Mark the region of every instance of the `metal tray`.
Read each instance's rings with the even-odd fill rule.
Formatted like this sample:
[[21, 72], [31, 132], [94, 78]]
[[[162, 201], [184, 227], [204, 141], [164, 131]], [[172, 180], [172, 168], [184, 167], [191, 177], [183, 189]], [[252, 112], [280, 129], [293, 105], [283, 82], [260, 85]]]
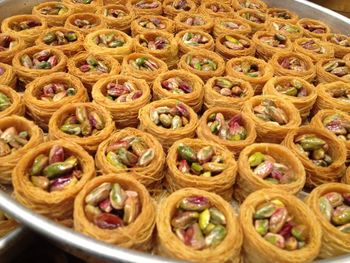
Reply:
[[[43, 217], [20, 205], [9, 197], [7, 194], [0, 190], [0, 208], [17, 220], [33, 230], [45, 236], [62, 249], [87, 261], [110, 262], [151, 263], [162, 263], [167, 262], [175, 263], [180, 261], [164, 258], [117, 247], [85, 236], [75, 232], [72, 230], [59, 225]], [[339, 14], [310, 2], [303, 0], [264, 0], [270, 6], [287, 8], [297, 13], [302, 17], [308, 17], [321, 20], [330, 25], [333, 31], [350, 35], [350, 19]], [[38, 3], [46, 1], [34, 0], [0, 0], [0, 21], [6, 17], [21, 13], [30, 13], [31, 8]], [[316, 261], [320, 263], [350, 263], [350, 255], [346, 255], [338, 258]], [[16, 236], [16, 231], [11, 233], [7, 240], [16, 240], [16, 238], [11, 239], [12, 235]], [[0, 253], [0, 261], [3, 262], [3, 257]]]

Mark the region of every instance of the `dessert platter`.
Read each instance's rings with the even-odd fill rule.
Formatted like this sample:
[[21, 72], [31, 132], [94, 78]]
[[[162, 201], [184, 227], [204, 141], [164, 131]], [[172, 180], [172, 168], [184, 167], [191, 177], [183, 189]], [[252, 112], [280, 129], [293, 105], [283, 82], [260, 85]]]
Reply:
[[60, 248], [88, 262], [128, 262], [137, 263], [184, 262], [257, 263], [280, 262], [293, 263], [316, 262], [346, 263], [350, 261], [350, 91], [350, 19], [305, 0], [72, 0], [52, 1], [0, 0], [0, 257], [8, 260], [31, 240], [28, 229], [39, 233]]

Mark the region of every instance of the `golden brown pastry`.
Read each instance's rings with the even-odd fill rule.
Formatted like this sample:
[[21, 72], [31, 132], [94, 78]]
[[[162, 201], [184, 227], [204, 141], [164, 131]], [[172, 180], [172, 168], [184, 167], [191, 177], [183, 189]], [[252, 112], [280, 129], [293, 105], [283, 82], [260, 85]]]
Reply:
[[67, 29], [63, 27], [52, 27], [42, 32], [36, 41], [36, 45], [44, 46], [50, 48], [48, 47], [53, 47], [59, 50], [63, 51], [66, 56], [70, 57], [74, 55], [79, 52], [83, 51], [84, 49], [83, 45], [84, 37], [82, 33], [76, 30], [71, 29]]
[[256, 127], [257, 137], [257, 141], [261, 142], [280, 143], [285, 137], [287, 133], [296, 128], [301, 124], [301, 119], [298, 111], [292, 103], [278, 96], [270, 95], [264, 95], [262, 96], [254, 96], [245, 103], [243, 107], [243, 112], [246, 116], [254, 121]]
[[249, 82], [241, 79], [228, 76], [222, 77], [213, 77], [207, 81], [204, 87], [205, 92], [204, 95], [204, 104], [206, 108], [211, 108], [215, 106], [231, 108], [235, 109], [240, 110], [244, 103], [248, 100], [254, 95], [254, 91], [252, 87]]
[[267, 11], [268, 21], [269, 19], [273, 19], [276, 21], [286, 22], [293, 23], [293, 24], [297, 22], [299, 18], [298, 14], [295, 13], [287, 9], [281, 8], [277, 8], [271, 7], [273, 8], [268, 8]]
[[17, 164], [12, 174], [12, 180], [14, 188], [14, 196], [19, 203], [31, 209], [37, 213], [57, 221], [62, 221], [72, 218], [73, 212], [74, 200], [76, 196], [82, 189], [85, 184], [95, 176], [95, 170], [93, 158], [80, 146], [72, 142], [65, 140], [57, 140], [46, 142], [26, 152], [21, 158]]
[[107, 25], [108, 28], [112, 29], [116, 29], [122, 31], [126, 33], [130, 33], [131, 23], [134, 20], [135, 16], [134, 12], [128, 6], [121, 4], [108, 4], [110, 5], [105, 5], [98, 8], [96, 14], [98, 14], [103, 17], [103, 19]]
[[67, 73], [57, 72], [58, 73], [53, 73], [46, 76], [39, 77], [27, 85], [24, 94], [23, 99], [26, 106], [27, 114], [43, 129], [47, 131], [49, 121], [53, 113], [65, 105], [77, 102], [88, 102], [88, 95], [86, 90], [81, 81], [76, 77]]
[[196, 11], [197, 7], [195, 2], [191, 0], [164, 0], [162, 4], [163, 8], [163, 12], [164, 16], [171, 18], [169, 19], [173, 19], [179, 14], [189, 13], [193, 13]]
[[153, 82], [158, 75], [167, 71], [168, 70], [167, 65], [165, 62], [149, 54], [143, 53], [132, 53], [124, 57], [122, 65], [122, 74], [133, 77], [143, 79], [149, 84], [152, 85]]
[[215, 51], [219, 54], [225, 59], [228, 60], [235, 57], [249, 56], [253, 56], [255, 55], [256, 47], [255, 43], [249, 38], [243, 35], [238, 34], [224, 33], [222, 34], [217, 36], [215, 42]]
[[205, 0], [207, 1], [202, 1], [200, 5], [197, 10], [197, 12], [208, 16], [213, 18], [217, 18], [221, 17], [221, 18], [225, 17], [229, 17], [233, 18], [234, 16], [234, 10], [227, 4], [213, 0]]
[[322, 244], [318, 258], [329, 258], [350, 253], [349, 232], [349, 225], [350, 221], [347, 215], [350, 208], [350, 186], [338, 183], [327, 183], [315, 188], [306, 199], [306, 203], [314, 213], [322, 228]]
[[178, 100], [183, 102], [189, 106], [192, 107], [195, 112], [199, 112], [201, 110], [203, 102], [204, 90], [203, 86], [204, 84], [202, 80], [196, 75], [183, 70], [172, 70], [161, 74], [154, 81], [152, 90], [153, 92], [153, 99], [156, 100], [169, 98]]
[[205, 50], [197, 50], [195, 51], [191, 51], [182, 56], [179, 62], [178, 67], [180, 69], [186, 70], [200, 77], [204, 82], [210, 78], [216, 76], [220, 76], [224, 74], [225, 68], [225, 63], [222, 57], [214, 52]]
[[306, 178], [305, 171], [301, 162], [287, 147], [281, 145], [268, 143], [257, 143], [245, 147], [240, 153], [238, 161], [238, 170], [237, 183], [234, 192], [235, 199], [242, 202], [252, 193], [261, 189], [277, 189], [285, 191], [296, 196], [301, 191], [304, 186]]
[[0, 63], [12, 64], [12, 60], [16, 53], [20, 51], [26, 47], [25, 43], [21, 37], [13, 33], [0, 33]]
[[97, 81], [98, 79], [102, 79], [109, 76], [113, 75], [117, 75], [121, 70], [121, 66], [118, 61], [113, 58], [113, 57], [100, 54], [96, 54], [89, 52], [81, 52], [68, 60], [67, 68], [69, 73], [79, 78], [90, 93], [92, 87]]
[[305, 37], [318, 38], [324, 40], [325, 40], [327, 36], [331, 31], [330, 27], [323, 22], [319, 20], [312, 19], [306, 18], [301, 18], [297, 23], [299, 26], [304, 28], [304, 35]]
[[181, 13], [177, 14], [174, 20], [176, 28], [176, 32], [181, 32], [179, 31], [190, 29], [197, 30], [201, 30], [202, 32], [211, 33], [214, 25], [214, 23], [213, 19], [209, 16], [204, 14], [198, 13], [189, 13], [183, 12], [185, 13]]
[[121, 31], [113, 29], [102, 29], [100, 30], [95, 30], [91, 33], [86, 36], [84, 42], [84, 46], [87, 51], [92, 53], [111, 56], [118, 60], [121, 63], [124, 57], [128, 55], [133, 51], [134, 47], [133, 39], [125, 33]]
[[11, 219], [8, 215], [1, 211], [0, 212], [0, 238], [3, 237], [9, 233], [16, 228], [18, 224], [15, 220]]
[[150, 89], [146, 81], [129, 76], [119, 75], [113, 75], [101, 79], [93, 86], [92, 93], [92, 97], [94, 102], [107, 109], [112, 114], [113, 120], [118, 128], [131, 127], [137, 127], [138, 123], [139, 123], [138, 116], [139, 109], [148, 104], [151, 98]]
[[184, 30], [177, 33], [175, 38], [179, 47], [179, 54], [180, 56], [190, 51], [198, 51], [202, 49], [213, 51], [214, 49], [214, 40], [212, 36], [210, 34], [197, 29], [186, 29], [188, 30]]
[[46, 21], [48, 27], [55, 27], [64, 26], [66, 20], [72, 13], [73, 15], [73, 10], [72, 6], [68, 5], [67, 3], [63, 3], [58, 1], [51, 1], [47, 2], [41, 3], [33, 7], [32, 12], [32, 14], [37, 16]]
[[255, 94], [261, 94], [263, 87], [267, 81], [273, 77], [274, 71], [273, 67], [268, 63], [263, 60], [250, 56], [244, 56], [246, 57], [233, 58], [227, 62], [226, 67], [226, 71], [227, 75], [247, 81], [252, 85]]
[[316, 100], [317, 96], [316, 88], [311, 84], [305, 80], [301, 78], [289, 76], [282, 76], [278, 77], [275, 77], [269, 80], [265, 85], [263, 91], [263, 95], [271, 95], [280, 96], [284, 99], [291, 102], [299, 111], [301, 118], [304, 119], [309, 115], [312, 108]]
[[144, 15], [132, 21], [131, 26], [131, 30], [132, 36], [136, 36], [137, 34], [141, 34], [147, 32], [161, 31], [165, 31], [170, 33], [174, 33], [175, 29], [175, 25], [174, 21], [168, 18], [158, 15]]
[[222, 34], [226, 33], [227, 34], [239, 34], [246, 35], [250, 34], [251, 30], [251, 26], [246, 22], [243, 21], [239, 19], [227, 17], [222, 17], [224, 18], [216, 18], [214, 22], [213, 35], [215, 38]]
[[333, 34], [329, 34], [326, 39], [328, 43], [332, 44], [331, 45], [334, 49], [334, 54], [336, 58], [342, 58], [346, 55], [350, 53], [350, 40], [348, 36], [340, 34], [332, 33]]
[[2, 21], [1, 26], [1, 32], [6, 33], [11, 33], [17, 36], [23, 40], [26, 46], [30, 46], [34, 44], [35, 41], [42, 31], [46, 29], [47, 25], [46, 21], [39, 16], [33, 15], [17, 15], [15, 16], [7, 17]]
[[333, 58], [326, 58], [318, 61], [316, 64], [317, 79], [319, 83], [328, 83], [332, 82], [341, 81], [348, 83], [350, 83], [350, 63], [347, 63], [347, 61], [341, 59]]
[[0, 61], [0, 85], [3, 85], [8, 86], [14, 89], [16, 88], [17, 80], [17, 76], [13, 67], [7, 64], [1, 63]]
[[256, 9], [251, 9], [245, 8], [240, 10], [239, 9], [236, 14], [238, 18], [247, 23], [251, 26], [252, 30], [252, 33], [262, 30], [266, 27], [267, 17], [266, 13], [264, 13]]
[[324, 183], [335, 182], [339, 180], [345, 173], [346, 148], [344, 143], [338, 140], [336, 136], [323, 128], [318, 128], [314, 126], [303, 126], [288, 133], [283, 142], [283, 145], [287, 146], [302, 162], [306, 172], [306, 186], [308, 190]]
[[96, 152], [99, 144], [103, 141], [108, 138], [115, 128], [115, 125], [112, 119], [110, 112], [103, 107], [95, 103], [71, 103], [62, 107], [53, 114], [49, 123], [49, 136], [51, 140], [63, 139], [80, 145], [90, 153]]
[[[86, 235], [105, 242], [125, 248], [130, 248], [142, 251], [148, 251], [152, 248], [153, 242], [153, 233], [155, 225], [155, 206], [146, 188], [134, 179], [128, 176], [124, 173], [114, 173], [105, 175], [95, 178], [86, 184], [75, 200], [74, 205], [74, 229]], [[99, 205], [103, 202], [102, 198], [110, 201], [109, 205], [105, 206]], [[123, 216], [114, 214], [118, 212], [122, 213]]]
[[195, 136], [195, 131], [198, 124], [198, 118], [196, 113], [187, 105], [174, 99], [164, 99], [152, 102], [139, 110], [139, 118], [140, 122], [139, 129], [149, 133], [156, 137], [162, 145], [165, 151], [177, 140], [185, 138], [191, 138]]
[[237, 164], [233, 157], [231, 152], [224, 147], [216, 143], [210, 142], [206, 140], [194, 139], [183, 139], [175, 142], [170, 148], [167, 157], [167, 165], [168, 169], [165, 176], [166, 180], [165, 184], [169, 192], [173, 192], [186, 187], [192, 187], [218, 194], [227, 201], [232, 201], [233, 186], [235, 182], [237, 169]]
[[290, 51], [288, 52], [279, 52], [274, 55], [273, 56], [269, 63], [271, 64], [274, 70], [276, 76], [290, 76], [299, 77], [304, 79], [310, 82], [313, 81], [316, 75], [316, 69], [311, 58], [303, 54]]
[[235, 109], [222, 107], [213, 107], [205, 111], [199, 122], [198, 127], [196, 131], [198, 138], [214, 142], [227, 148], [236, 156], [238, 156], [241, 150], [255, 141], [256, 137], [256, 132], [254, 122], [240, 111]]
[[281, 21], [280, 19], [273, 18], [269, 18], [266, 27], [267, 31], [270, 31], [276, 33], [280, 33], [286, 36], [292, 40], [293, 41], [302, 37], [303, 37], [304, 33], [304, 28], [292, 22], [285, 21]]
[[329, 131], [335, 134], [339, 140], [345, 143], [347, 150], [347, 156], [350, 156], [350, 137], [349, 133], [350, 123], [350, 116], [344, 112], [334, 109], [325, 109], [320, 111], [311, 119], [311, 124], [319, 128], [327, 129]]
[[135, 52], [144, 53], [152, 55], [157, 58], [167, 63], [168, 68], [172, 68], [177, 65], [178, 57], [178, 48], [177, 41], [171, 33], [160, 31], [155, 32], [147, 32], [140, 34], [135, 37]]
[[[240, 251], [242, 243], [242, 236], [241, 227], [233, 210], [230, 204], [216, 194], [194, 188], [184, 188], [173, 193], [160, 203], [159, 212], [156, 219], [157, 229], [157, 242], [156, 253], [163, 256], [194, 262], [203, 262], [214, 263], [212, 262], [233, 263], [240, 262]], [[204, 213], [202, 217], [215, 213], [221, 219], [217, 221], [210, 220], [203, 224], [199, 224], [198, 219], [195, 218], [188, 227], [184, 227], [179, 214], [182, 209], [186, 212], [192, 213], [196, 215]], [[213, 230], [209, 233], [202, 230], [209, 224], [211, 222]], [[191, 232], [196, 233], [196, 237], [188, 237]], [[193, 210], [189, 209], [194, 205]]]
[[5, 117], [7, 116], [16, 115], [20, 115], [20, 116], [24, 115], [25, 111], [25, 109], [22, 97], [11, 87], [4, 85], [0, 85], [0, 119]]
[[134, 12], [136, 16], [137, 17], [145, 15], [162, 15], [163, 11], [162, 4], [160, 1], [156, 0], [131, 0], [127, 2], [127, 4]]
[[[272, 257], [275, 262], [295, 263], [310, 262], [316, 258], [320, 250], [322, 233], [320, 225], [317, 219], [308, 206], [296, 197], [284, 191], [273, 189], [262, 189], [251, 194], [243, 203], [240, 208], [240, 221], [243, 222], [242, 227], [244, 236], [243, 253], [244, 262], [249, 263], [256, 263], [254, 262], [266, 263], [271, 262]], [[275, 223], [275, 219], [281, 213], [285, 216], [283, 221]], [[280, 234], [274, 233], [286, 225], [286, 230]], [[265, 213], [264, 208], [270, 208], [269, 213]]]
[[[124, 129], [112, 134], [109, 138], [101, 143], [95, 156], [96, 166], [103, 174], [114, 173], [125, 173], [127, 177], [132, 177], [147, 187], [150, 192], [157, 191], [161, 187], [164, 174], [165, 155], [162, 146], [156, 138], [150, 134], [134, 128], [126, 128]], [[130, 156], [127, 159], [126, 156]]]
[[258, 10], [262, 12], [266, 12], [267, 8], [267, 4], [264, 1], [260, 0], [232, 0], [231, 2], [231, 6], [236, 10], [240, 10], [246, 8], [256, 10]]
[[17, 75], [19, 80], [23, 83], [26, 84], [39, 77], [47, 75], [56, 72], [62, 72], [66, 70], [67, 58], [61, 50], [52, 47], [36, 46], [31, 47], [21, 51], [16, 54], [12, 62], [13, 68]]
[[64, 27], [68, 29], [76, 30], [82, 33], [84, 36], [97, 30], [103, 29], [107, 27], [105, 20], [102, 19], [102, 17], [96, 14], [87, 12], [82, 12], [80, 13], [76, 13], [69, 16], [66, 21]]
[[333, 58], [334, 56], [334, 48], [328, 43], [317, 38], [301, 38], [294, 41], [294, 48], [296, 52], [304, 54], [310, 57], [315, 63], [322, 59], [327, 58]]
[[282, 34], [264, 31], [257, 31], [253, 36], [252, 40], [256, 47], [256, 54], [258, 58], [261, 58], [267, 61], [272, 57], [275, 53], [283, 51], [292, 51], [293, 49], [293, 45], [290, 39], [286, 36]]
[[11, 184], [11, 177], [12, 171], [18, 162], [23, 156], [26, 152], [42, 143], [44, 139], [42, 130], [31, 121], [19, 116], [11, 115], [0, 119], [0, 183], [7, 184]]
[[62, 0], [64, 4], [66, 4], [72, 9], [74, 13], [95, 13], [98, 7], [99, 7], [103, 5], [103, 0]]
[[335, 109], [340, 110], [347, 113], [350, 113], [350, 106], [348, 102], [350, 94], [350, 84], [339, 81], [335, 81], [337, 82], [325, 83], [319, 84], [316, 89], [317, 93], [317, 99], [313, 111], [315, 115], [318, 111], [324, 109]]

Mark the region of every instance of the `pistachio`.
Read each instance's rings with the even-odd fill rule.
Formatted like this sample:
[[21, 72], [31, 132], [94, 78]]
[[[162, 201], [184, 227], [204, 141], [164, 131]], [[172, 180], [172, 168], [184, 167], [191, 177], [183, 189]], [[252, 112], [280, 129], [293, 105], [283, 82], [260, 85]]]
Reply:
[[11, 102], [10, 98], [6, 95], [4, 93], [0, 92], [0, 111], [4, 111], [6, 109], [11, 106], [12, 103]]
[[255, 168], [254, 169], [254, 174], [263, 179], [270, 175], [273, 170], [273, 163], [269, 161], [264, 161]]
[[285, 247], [285, 241], [284, 237], [278, 234], [271, 233], [267, 233], [264, 237], [265, 240], [273, 245], [274, 245], [279, 248], [284, 249]]
[[178, 165], [179, 172], [180, 170], [183, 173], [189, 173], [190, 171], [190, 167], [187, 162], [186, 160], [181, 160]]
[[306, 239], [307, 233], [307, 229], [305, 225], [296, 225], [298, 226], [294, 226], [291, 231], [292, 235], [299, 241], [305, 241]]
[[70, 31], [64, 32], [57, 30], [59, 31], [51, 32], [50, 32], [45, 35], [44, 35], [42, 40], [45, 44], [55, 46], [61, 45], [65, 45], [69, 43], [74, 42], [77, 40], [77, 36], [75, 32]]
[[95, 221], [97, 217], [98, 216], [102, 213], [100, 209], [92, 205], [88, 204], [87, 204], [84, 209], [85, 214], [88, 219], [88, 220], [93, 221]]
[[288, 238], [287, 238], [285, 242], [285, 249], [289, 251], [292, 251], [298, 249], [298, 242], [296, 238], [292, 236]]
[[123, 37], [122, 36], [118, 36], [113, 33], [109, 33], [105, 34], [101, 34], [95, 37], [95, 44], [99, 46], [99, 47], [108, 48], [117, 48], [122, 47], [125, 45], [125, 41]]
[[136, 100], [142, 96], [142, 91], [137, 89], [135, 84], [131, 82], [127, 81], [123, 83], [118, 83], [117, 79], [116, 81], [107, 84], [106, 97], [117, 102], [130, 102]]
[[116, 228], [124, 226], [124, 224], [122, 220], [119, 216], [109, 213], [102, 213], [98, 215], [97, 215], [94, 221], [95, 224], [102, 229], [116, 229]]
[[283, 207], [284, 208], [278, 208], [270, 218], [269, 224], [269, 228], [270, 232], [275, 233], [277, 233], [282, 229], [288, 218], [288, 213], [287, 209]]
[[124, 208], [124, 215], [123, 220], [126, 224], [130, 224], [135, 221], [139, 213], [140, 206], [139, 201], [138, 195], [135, 191], [135, 194], [129, 195], [125, 201]]
[[51, 183], [50, 188], [50, 192], [59, 191], [67, 189], [74, 186], [78, 181], [78, 179], [74, 176], [71, 174], [72, 175], [67, 175], [56, 178], [49, 183]]
[[79, 70], [84, 73], [91, 72], [93, 72], [97, 74], [108, 73], [109, 73], [110, 69], [110, 68], [105, 62], [105, 61], [99, 59], [91, 55], [89, 55], [85, 60], [80, 62]]
[[194, 69], [200, 71], [214, 71], [217, 69], [217, 65], [216, 62], [208, 58], [200, 56], [191, 56], [193, 57], [187, 56], [186, 63], [187, 64]]
[[54, 145], [51, 149], [49, 153], [49, 164], [52, 164], [58, 162], [63, 162], [64, 160], [64, 150], [61, 146], [57, 145]]
[[262, 236], [263, 236], [268, 233], [269, 227], [269, 221], [266, 219], [257, 219], [259, 220], [255, 220], [255, 230]]
[[248, 161], [251, 167], [255, 167], [259, 165], [265, 160], [265, 156], [264, 154], [260, 152], [257, 152], [255, 153], [248, 158]]
[[338, 206], [342, 205], [344, 200], [343, 196], [339, 193], [335, 192], [330, 192], [323, 196], [326, 197], [328, 199], [333, 208]]
[[209, 208], [210, 216], [210, 222], [216, 225], [220, 224], [221, 225], [226, 225], [226, 220], [225, 216], [221, 211], [216, 208], [212, 207], [213, 208]]
[[34, 161], [31, 169], [31, 173], [30, 173], [32, 176], [39, 175], [44, 169], [47, 166], [49, 159], [46, 155], [42, 154], [41, 154], [37, 156]]
[[25, 21], [17, 22], [13, 22], [10, 26], [12, 30], [19, 31], [27, 30], [32, 28], [37, 27], [42, 25], [39, 21], [31, 20], [27, 20]]
[[199, 214], [199, 226], [202, 231], [206, 229], [208, 226], [210, 222], [210, 213], [209, 209], [205, 209], [204, 211]]
[[185, 145], [179, 145], [177, 151], [179, 155], [181, 158], [186, 160], [190, 162], [195, 162], [197, 159], [195, 151], [190, 147]]
[[271, 217], [276, 211], [277, 210], [276, 206], [272, 203], [271, 202], [267, 202], [258, 207], [258, 208], [255, 213], [254, 216], [255, 219], [263, 219]]
[[331, 218], [333, 224], [338, 225], [336, 226], [343, 225], [349, 223], [350, 223], [350, 207], [345, 205], [341, 205], [337, 207], [336, 207]]
[[192, 225], [191, 225], [187, 231], [186, 230], [185, 238], [185, 242], [186, 244], [186, 239], [188, 240], [186, 245], [190, 245], [193, 249], [198, 250], [200, 250], [204, 248], [206, 244], [205, 241], [205, 240], [201, 231], [198, 224], [196, 223]]
[[208, 208], [209, 208], [209, 201], [207, 198], [200, 196], [193, 196], [191, 197], [184, 198], [178, 203], [178, 207], [190, 211], [202, 211]]
[[177, 228], [185, 229], [186, 228], [191, 224], [196, 222], [197, 221], [199, 217], [199, 213], [197, 212], [191, 212], [193, 211], [187, 212], [187, 211], [181, 213], [172, 219], [171, 223], [172, 227]]
[[104, 183], [97, 187], [85, 197], [85, 201], [86, 203], [91, 205], [95, 205], [102, 201], [108, 197], [111, 189], [112, 189], [112, 187], [111, 183]]
[[129, 166], [133, 166], [137, 164], [138, 160], [138, 159], [137, 155], [136, 155], [124, 148], [119, 148], [117, 151], [118, 158], [124, 165]]
[[199, 33], [196, 33], [188, 32], [183, 35], [182, 40], [184, 44], [192, 46], [198, 46], [203, 45], [209, 42], [209, 38], [208, 38], [203, 35]]
[[140, 158], [139, 157], [138, 164], [143, 167], [144, 167], [150, 164], [154, 158], [155, 156], [155, 150], [152, 148], [150, 148], [145, 151], [144, 152]]
[[126, 200], [127, 197], [125, 192], [122, 188], [118, 183], [114, 183], [111, 190], [109, 189], [105, 191], [110, 191], [109, 193], [109, 197], [111, 204], [114, 209], [122, 209]]
[[316, 165], [319, 166], [326, 167], [332, 164], [333, 160], [331, 156], [327, 153], [329, 149], [329, 144], [328, 146], [327, 142], [313, 134], [303, 134], [305, 135], [298, 136], [295, 140], [296, 145], [300, 150], [303, 153]]
[[227, 231], [225, 227], [221, 225], [217, 225], [209, 234], [205, 239], [205, 242], [207, 246], [215, 247], [223, 241], [227, 234]]
[[166, 89], [167, 90], [172, 93], [177, 94], [184, 94], [191, 93], [193, 89], [191, 85], [191, 84], [179, 77], [173, 77], [162, 81], [161, 84], [162, 88]]
[[38, 187], [44, 190], [48, 190], [49, 189], [49, 185], [50, 183], [49, 179], [43, 176], [31, 176], [31, 182], [32, 182], [34, 186]]

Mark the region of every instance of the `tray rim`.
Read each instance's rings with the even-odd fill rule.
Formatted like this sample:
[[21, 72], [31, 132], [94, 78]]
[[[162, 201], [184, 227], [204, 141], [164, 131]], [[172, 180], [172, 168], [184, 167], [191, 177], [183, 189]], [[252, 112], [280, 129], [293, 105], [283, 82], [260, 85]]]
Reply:
[[[64, 227], [42, 216], [35, 213], [19, 204], [3, 191], [0, 188], [0, 209], [4, 211], [24, 225], [49, 238], [56, 242], [60, 243], [64, 246], [70, 246], [73, 248], [88, 254], [93, 257], [97, 257], [106, 261], [107, 262], [120, 262], [141, 263], [145, 263], [145, 259], [147, 263], [168, 263], [185, 262], [179, 260], [167, 258], [140, 252], [134, 250], [122, 248], [114, 245], [108, 244], [81, 234], [70, 229]], [[303, 0], [290, 0], [296, 4], [305, 5], [344, 22], [349, 25], [349, 34], [350, 32], [350, 19], [336, 12], [309, 1]], [[313, 262], [326, 263], [346, 263], [350, 262], [350, 254], [339, 257], [315, 261]], [[12, 231], [6, 236], [0, 239], [0, 242], [16, 235], [23, 231], [23, 226], [22, 226]], [[0, 0], [0, 6], [3, 6], [11, 0]], [[47, 1], [31, 1], [33, 2], [49, 2]], [[30, 1], [21, 1], [27, 3]]]

